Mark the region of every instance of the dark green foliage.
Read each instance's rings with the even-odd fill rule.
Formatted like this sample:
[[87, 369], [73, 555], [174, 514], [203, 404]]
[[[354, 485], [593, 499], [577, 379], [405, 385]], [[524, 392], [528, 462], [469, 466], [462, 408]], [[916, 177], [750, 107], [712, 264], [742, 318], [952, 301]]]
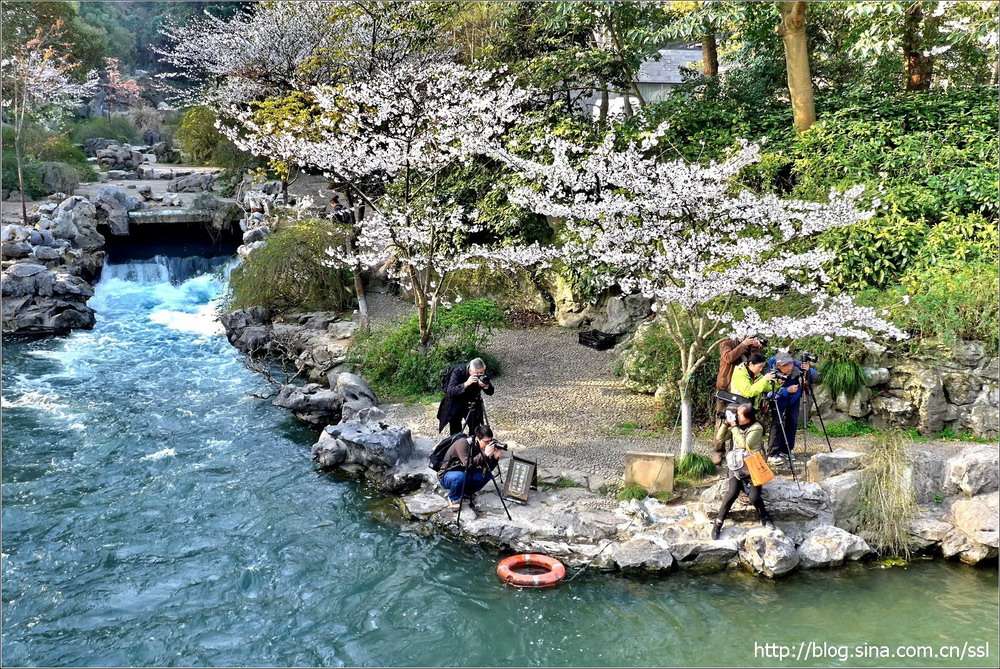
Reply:
[[675, 465], [675, 476], [688, 480], [699, 480], [716, 473], [716, 467], [708, 457], [699, 453], [692, 452], [685, 455], [678, 459]]
[[616, 494], [617, 501], [643, 500], [648, 497], [648, 493], [644, 487], [636, 484], [631, 484], [621, 488]]
[[400, 323], [373, 328], [370, 333], [357, 335], [350, 351], [349, 360], [361, 367], [361, 372], [378, 391], [390, 396], [413, 397], [440, 390], [440, 377], [446, 367], [479, 356], [486, 361], [489, 373], [494, 375], [501, 372], [499, 362], [486, 352], [493, 329], [505, 323], [503, 312], [494, 302], [484, 299], [473, 299], [457, 304], [449, 309], [440, 308], [433, 324], [431, 344], [426, 348], [421, 347], [417, 316], [413, 315]]
[[[876, 432], [875, 428], [865, 423], [857, 421], [852, 420], [826, 424], [825, 427], [827, 434], [830, 438], [845, 438], [863, 436], [873, 434]], [[809, 427], [810, 433], [820, 436], [822, 435], [822, 427], [817, 420], [810, 422]]]
[[72, 141], [80, 145], [88, 139], [95, 138], [104, 138], [113, 139], [127, 143], [137, 143], [139, 139], [139, 133], [126, 116], [114, 116], [110, 119], [102, 117], [90, 118], [75, 125], [71, 132]]
[[865, 376], [862, 368], [857, 362], [850, 360], [826, 359], [820, 365], [821, 382], [829, 391], [832, 397], [836, 397], [843, 393], [850, 398], [865, 386]]
[[[32, 199], [45, 194], [45, 189], [42, 183], [42, 177], [39, 162], [31, 160], [25, 160], [22, 171], [25, 191]], [[18, 178], [15, 152], [12, 146], [9, 150], [6, 144], [2, 153], [3, 166], [2, 171], [2, 188], [13, 191], [18, 190]]]
[[337, 242], [337, 232], [328, 221], [310, 220], [286, 224], [268, 237], [264, 246], [254, 251], [231, 273], [229, 307], [235, 309], [257, 306], [265, 306], [278, 311], [315, 310], [343, 310], [353, 306], [353, 282], [348, 272], [327, 266], [326, 249]]

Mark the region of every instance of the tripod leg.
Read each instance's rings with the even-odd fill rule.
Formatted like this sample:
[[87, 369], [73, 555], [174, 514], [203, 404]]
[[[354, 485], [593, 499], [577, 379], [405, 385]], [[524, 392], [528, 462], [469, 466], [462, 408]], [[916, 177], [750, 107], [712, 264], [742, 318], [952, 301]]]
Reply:
[[[512, 520], [512, 517], [507, 506], [500, 487], [496, 479], [493, 475], [492, 472], [488, 472], [488, 476], [490, 476], [495, 488], [497, 495], [500, 500], [506, 514], [508, 520]], [[500, 469], [498, 463], [498, 475], [500, 475]]]
[[829, 452], [832, 452], [832, 446], [827, 432], [825, 427], [825, 423], [822, 417], [818, 404], [818, 400], [816, 400], [814, 393], [810, 390], [808, 391], [816, 409], [821, 428], [827, 443]]
[[469, 454], [467, 457], [467, 462], [464, 471], [459, 507], [456, 517], [456, 525], [460, 528], [460, 520], [462, 509], [464, 505], [466, 483], [468, 478], [469, 469], [468, 468], [468, 463], [471, 462], [471, 448]]
[[[785, 426], [785, 419], [784, 414], [779, 411], [776, 400], [772, 400], [772, 407], [774, 410], [774, 417], [778, 422], [784, 444], [793, 482], [798, 483], [795, 471], [794, 462], [791, 446], [788, 440], [787, 433]], [[797, 424], [797, 416], [796, 421]]]

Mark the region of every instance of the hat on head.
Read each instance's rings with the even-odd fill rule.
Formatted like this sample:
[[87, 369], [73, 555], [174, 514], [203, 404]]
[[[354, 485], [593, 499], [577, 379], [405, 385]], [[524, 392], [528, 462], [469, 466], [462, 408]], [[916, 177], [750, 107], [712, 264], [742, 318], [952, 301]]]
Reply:
[[786, 364], [790, 363], [794, 363], [794, 359], [786, 352], [778, 352], [775, 357], [775, 364], [778, 365]]

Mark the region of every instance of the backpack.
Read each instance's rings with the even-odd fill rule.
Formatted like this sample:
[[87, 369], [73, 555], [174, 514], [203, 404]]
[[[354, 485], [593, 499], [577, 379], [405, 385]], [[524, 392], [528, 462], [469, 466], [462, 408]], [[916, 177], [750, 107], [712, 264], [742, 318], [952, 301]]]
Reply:
[[446, 367], [442, 373], [440, 381], [440, 385], [441, 391], [446, 393], [452, 372], [460, 365], [454, 364]]
[[445, 465], [444, 459], [451, 445], [459, 438], [469, 438], [465, 433], [460, 432], [453, 435], [450, 435], [441, 440], [433, 449], [428, 459], [428, 465], [432, 470], [440, 472]]

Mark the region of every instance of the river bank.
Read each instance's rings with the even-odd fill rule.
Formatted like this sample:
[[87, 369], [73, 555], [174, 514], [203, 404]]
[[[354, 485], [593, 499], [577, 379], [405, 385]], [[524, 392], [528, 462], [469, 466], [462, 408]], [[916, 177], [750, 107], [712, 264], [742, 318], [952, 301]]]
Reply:
[[[869, 545], [857, 535], [864, 453], [844, 449], [814, 454], [800, 474], [808, 473], [809, 480], [794, 482], [782, 475], [765, 488], [764, 498], [777, 526], [774, 530], [758, 527], [750, 508], [738, 501], [719, 540], [711, 540], [711, 525], [722, 499], [725, 480], [686, 494], [667, 505], [653, 499], [618, 504], [603, 489], [608, 479], [561, 466], [561, 461], [540, 460], [540, 487], [526, 506], [513, 506], [513, 520], [507, 520], [496, 493], [489, 487], [480, 494], [479, 512], [464, 512], [460, 524], [446, 507], [436, 476], [425, 464], [435, 437], [413, 434], [409, 426], [392, 425], [360, 378], [344, 371], [352, 324], [325, 313], [291, 315], [274, 319], [263, 310], [245, 310], [223, 317], [229, 340], [244, 353], [282, 357], [311, 382], [300, 388], [293, 384], [281, 385], [274, 403], [290, 409], [314, 425], [330, 419], [313, 448], [313, 458], [321, 469], [342, 469], [362, 477], [387, 494], [396, 496], [405, 518], [430, 531], [512, 552], [544, 552], [575, 566], [589, 565], [598, 569], [665, 573], [682, 568], [704, 573], [738, 567], [766, 577], [779, 577], [799, 568], [833, 567], [873, 556]], [[997, 558], [997, 449], [987, 444], [945, 450], [935, 447], [914, 450], [908, 484], [920, 506], [910, 529], [916, 551], [976, 564]], [[343, 416], [344, 387], [351, 387], [366, 400]]]
[[[270, 387], [224, 339], [214, 313], [225, 282], [225, 256], [202, 263], [156, 258], [110, 262], [95, 290], [96, 327], [66, 336], [5, 344], [3, 374], [3, 497], [4, 659], [14, 665], [204, 666], [209, 665], [435, 665], [700, 666], [723, 664], [770, 667], [775, 661], [755, 655], [752, 642], [718, 643], [723, 633], [754, 620], [755, 640], [796, 644], [818, 639], [839, 644], [985, 643], [996, 636], [995, 570], [962, 568], [943, 561], [916, 560], [904, 569], [882, 569], [860, 562], [838, 570], [796, 570], [778, 584], [735, 570], [700, 576], [681, 569], [662, 579], [599, 577], [592, 570], [552, 591], [521, 592], [501, 586], [495, 575], [497, 550], [463, 543], [404, 517], [380, 491], [339, 473], [315, 472], [309, 457], [316, 435], [285, 410], [256, 398]], [[993, 647], [987, 660], [965, 662], [969, 666], [995, 666], [998, 652]], [[875, 666], [885, 662], [863, 657], [856, 663]], [[896, 663], [926, 666], [927, 660], [900, 660]]]

